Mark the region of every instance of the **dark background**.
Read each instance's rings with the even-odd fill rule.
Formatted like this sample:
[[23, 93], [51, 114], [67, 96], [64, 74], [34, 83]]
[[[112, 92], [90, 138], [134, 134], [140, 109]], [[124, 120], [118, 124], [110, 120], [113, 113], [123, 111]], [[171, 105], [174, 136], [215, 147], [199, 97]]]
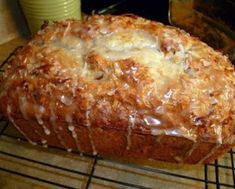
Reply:
[[155, 1], [145, 0], [83, 0], [81, 1], [82, 7], [82, 11], [88, 14], [92, 14], [92, 11], [97, 14], [119, 14], [132, 13], [142, 17], [150, 19], [155, 20], [168, 24], [168, 0]]

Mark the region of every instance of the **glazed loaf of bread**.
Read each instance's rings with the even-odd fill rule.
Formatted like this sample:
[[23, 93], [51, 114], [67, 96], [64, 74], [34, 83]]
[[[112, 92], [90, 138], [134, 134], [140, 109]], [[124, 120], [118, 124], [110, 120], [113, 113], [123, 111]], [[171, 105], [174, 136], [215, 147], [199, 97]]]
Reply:
[[103, 156], [140, 158], [185, 163], [206, 163], [215, 159], [230, 149], [234, 146], [235, 106], [235, 73], [233, 65], [229, 62], [228, 58], [180, 29], [131, 15], [113, 16], [102, 16], [94, 15], [81, 21], [69, 20], [58, 22], [46, 27], [38, 32], [33, 39], [11, 57], [2, 78], [0, 96], [0, 109], [2, 113], [31, 143], [61, 147], [66, 149], [91, 154], [99, 154]]

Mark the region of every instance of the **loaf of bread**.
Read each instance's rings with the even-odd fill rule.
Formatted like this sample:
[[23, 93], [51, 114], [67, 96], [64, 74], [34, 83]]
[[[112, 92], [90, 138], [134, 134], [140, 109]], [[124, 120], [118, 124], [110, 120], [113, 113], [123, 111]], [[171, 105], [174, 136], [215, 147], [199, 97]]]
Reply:
[[192, 164], [210, 162], [226, 152], [234, 146], [235, 106], [235, 70], [228, 58], [185, 32], [179, 29], [132, 15], [113, 16], [109, 15], [103, 16], [94, 15], [81, 21], [69, 20], [54, 23], [39, 31], [33, 39], [11, 57], [2, 78], [0, 97], [0, 110], [30, 143], [61, 147], [66, 149], [91, 154], [99, 154], [103, 156], [140, 158]]

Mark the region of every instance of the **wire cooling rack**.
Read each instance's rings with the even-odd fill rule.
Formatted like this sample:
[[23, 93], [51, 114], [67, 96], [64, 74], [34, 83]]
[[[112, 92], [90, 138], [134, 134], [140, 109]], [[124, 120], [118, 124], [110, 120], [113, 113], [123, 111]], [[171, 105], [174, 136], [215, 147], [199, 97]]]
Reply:
[[235, 181], [234, 152], [232, 150], [221, 159], [217, 160], [212, 164], [187, 166], [170, 164], [159, 163], [153, 166], [145, 165], [139, 165], [132, 163], [123, 163], [122, 161], [106, 159], [98, 156], [85, 155], [81, 156], [75, 152], [69, 153], [61, 149], [53, 147], [46, 149], [41, 146], [35, 146], [28, 144], [25, 140], [7, 121], [1, 120], [0, 133], [0, 172], [7, 173], [6, 179], [12, 177], [19, 177], [22, 182], [31, 182], [32, 185], [46, 186], [50, 188], [134, 188], [191, 188], [235, 188]]
[[[12, 127], [10, 123], [2, 118], [0, 118], [0, 184], [1, 188], [65, 188], [97, 189], [102, 188], [139, 188], [143, 189], [154, 188], [179, 188], [183, 189], [192, 188], [214, 188], [218, 189], [223, 188], [235, 188], [235, 175], [234, 156], [235, 152], [232, 150], [226, 154], [223, 158], [217, 160], [213, 163], [205, 165], [177, 165], [168, 163], [156, 162], [140, 163], [116, 160], [105, 159], [99, 156], [84, 155], [82, 156], [75, 152], [69, 153], [60, 148], [51, 147], [46, 149], [41, 146], [34, 146], [30, 144]], [[12, 54], [0, 65], [0, 72], [3, 72], [5, 66]]]

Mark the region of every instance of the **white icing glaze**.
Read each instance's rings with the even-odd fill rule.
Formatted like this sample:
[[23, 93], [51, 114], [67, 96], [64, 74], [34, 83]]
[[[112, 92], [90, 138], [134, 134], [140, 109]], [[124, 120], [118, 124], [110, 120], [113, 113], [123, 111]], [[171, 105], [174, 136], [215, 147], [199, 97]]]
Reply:
[[88, 133], [89, 137], [91, 146], [92, 147], [93, 155], [96, 155], [97, 153], [94, 142], [92, 136], [91, 125], [90, 120], [90, 116], [91, 110], [88, 108], [85, 113], [86, 122], [85, 120], [86, 123], [85, 123], [88, 129], [89, 135]]
[[26, 96], [19, 96], [19, 107], [24, 119], [27, 120], [28, 120], [27, 110], [28, 106], [28, 104]]
[[179, 44], [179, 47], [180, 53], [185, 54], [185, 50], [182, 44]]
[[217, 137], [217, 142], [221, 144], [223, 143], [222, 130], [222, 126], [220, 125], [214, 125], [213, 127]]
[[157, 126], [161, 125], [161, 121], [158, 119], [151, 116], [145, 116], [144, 118], [144, 122], [149, 126]]
[[68, 106], [69, 106], [73, 103], [73, 99], [71, 99], [71, 98], [64, 95], [61, 95], [60, 100], [62, 103]]
[[170, 88], [169, 92], [168, 90], [166, 94], [164, 94], [164, 97], [162, 101], [165, 103], [167, 103], [171, 97], [173, 93], [173, 92]]
[[34, 105], [35, 113], [36, 111], [35, 116], [37, 121], [39, 125], [41, 125], [45, 134], [48, 135], [52, 134], [51, 133], [50, 130], [46, 127], [42, 119], [42, 115], [45, 111], [45, 108], [43, 106], [39, 105]]
[[198, 163], [199, 164], [203, 163], [203, 162], [214, 154], [221, 145], [222, 144], [216, 144], [208, 153], [208, 154], [201, 159]]
[[[63, 140], [63, 139], [59, 133], [58, 132], [56, 128], [56, 126], [55, 122], [57, 118], [57, 116], [56, 116], [52, 106], [52, 104], [50, 104], [50, 122], [52, 126], [54, 131], [56, 134], [56, 136], [61, 145], [66, 149], [68, 149], [68, 148]], [[61, 127], [62, 129], [61, 125], [59, 128]]]
[[41, 115], [40, 114], [36, 114], [35, 116], [39, 125], [43, 125], [44, 122], [43, 121], [41, 118]]
[[46, 135], [50, 135], [51, 133], [49, 129], [44, 125], [42, 125], [43, 128]]
[[78, 151], [81, 152], [81, 150], [78, 139], [77, 134], [75, 130], [75, 127], [72, 125], [71, 124], [73, 121], [72, 115], [69, 113], [68, 112], [65, 116], [65, 119], [68, 124], [68, 130], [71, 132], [73, 140], [74, 140], [76, 146]]
[[[176, 52], [174, 56], [178, 64], [172, 64], [172, 60], [167, 56], [160, 50], [160, 46], [157, 38], [149, 33], [142, 30], [130, 29], [120, 29], [108, 35], [97, 37], [90, 45], [86, 51], [95, 52], [102, 55], [105, 58], [112, 61], [116, 61], [120, 60], [131, 59], [137, 62], [142, 64], [147, 67], [151, 67], [150, 71], [151, 75], [158, 83], [155, 87], [160, 87], [164, 85], [166, 80], [170, 78], [177, 78], [180, 74], [184, 72], [184, 53], [185, 51], [182, 45], [179, 47], [179, 51]], [[118, 75], [122, 75], [123, 73], [118, 64], [114, 64], [115, 73]], [[171, 45], [166, 47], [171, 48]]]
[[68, 24], [66, 28], [63, 33], [63, 37], [64, 39], [70, 29], [70, 25], [71, 25], [69, 21]]
[[41, 141], [42, 144], [46, 144], [47, 142], [47, 140], [43, 139]]
[[116, 90], [117, 89], [112, 89], [106, 94], [109, 96], [113, 96], [115, 94]]
[[179, 156], [174, 156], [174, 158], [178, 163], [182, 163], [183, 162], [183, 158]]
[[165, 128], [164, 131], [165, 135], [171, 136], [175, 136], [177, 137], [182, 136], [192, 141], [196, 142], [197, 137], [194, 131], [190, 130], [187, 129], [187, 127], [186, 129], [184, 125], [180, 125], [180, 127], [178, 128], [167, 128], [169, 129]]
[[65, 149], [68, 151], [66, 152], [72, 152], [72, 149], [70, 148]]
[[73, 127], [75, 126], [69, 125], [68, 128], [69, 131], [73, 132], [75, 128]]
[[127, 132], [127, 144], [126, 149], [129, 150], [131, 146], [131, 138], [132, 130], [135, 125], [135, 114], [131, 115], [129, 115], [128, 123]]
[[184, 157], [184, 159], [188, 158], [190, 155], [191, 157], [191, 155], [198, 146], [200, 144], [198, 142], [194, 142], [192, 146], [189, 150]]
[[29, 138], [27, 136], [20, 128], [15, 122], [12, 116], [11, 115], [11, 106], [9, 105], [7, 105], [7, 114], [10, 121], [14, 126], [14, 127], [18, 129], [18, 130], [29, 142], [30, 143], [34, 145], [36, 145], [36, 143], [34, 142]]
[[72, 123], [73, 119], [71, 114], [70, 113], [66, 113], [65, 116], [65, 118], [66, 122], [71, 123]]
[[164, 113], [164, 111], [163, 106], [158, 106], [155, 110], [156, 113]]
[[[147, 66], [152, 66], [157, 68], [153, 70], [154, 74], [149, 75], [157, 75], [156, 78], [160, 77], [159, 73], [166, 73], [167, 76], [166, 71], [162, 71], [163, 69], [175, 72], [168, 75], [173, 77], [181, 73], [182, 65], [178, 66], [170, 63], [159, 50], [159, 44], [156, 43], [156, 39], [151, 35], [147, 32], [135, 30], [135, 31], [128, 32], [128, 30], [122, 30], [114, 32], [115, 36], [111, 34], [104, 37], [101, 37], [94, 41], [94, 45], [91, 49], [98, 52], [100, 54], [104, 55], [105, 58], [113, 60], [117, 60], [131, 58], [135, 60], [136, 62], [140, 62]], [[46, 135], [50, 135], [50, 131], [44, 124], [42, 119], [42, 115], [45, 111], [44, 106], [38, 106], [35, 115], [38, 122], [43, 128]], [[130, 114], [129, 119], [127, 135], [127, 149], [130, 149], [132, 129], [135, 124], [135, 116], [131, 115]], [[90, 115], [90, 110], [86, 110], [86, 126], [88, 127], [90, 140], [93, 151], [96, 155], [96, 151], [92, 137], [91, 127], [89, 113]], [[26, 110], [27, 108], [27, 100], [25, 96], [20, 96], [19, 100], [21, 111], [24, 117], [27, 118]], [[157, 119], [147, 115], [144, 119], [145, 123], [150, 126], [156, 126], [161, 125], [161, 121]], [[70, 44], [73, 40], [72, 38], [66, 38], [66, 35], [70, 28], [70, 24], [69, 22], [63, 34], [63, 43], [69, 46], [65, 48], [70, 48]], [[181, 136], [183, 132], [179, 130], [173, 129], [164, 130], [166, 135]], [[70, 106], [73, 102], [71, 98], [64, 95], [60, 96], [60, 100], [64, 105]], [[218, 137], [218, 142], [222, 144], [222, 130], [221, 126], [217, 126], [219, 127], [214, 127], [216, 133]], [[80, 68], [72, 67], [68, 69], [74, 77], [79, 73]], [[163, 131], [156, 128], [151, 128], [151, 135], [162, 135]], [[73, 126], [69, 124], [68, 128], [71, 132], [73, 137], [77, 142], [77, 136]], [[115, 72], [120, 75], [124, 74], [123, 73], [118, 64], [114, 64]], [[164, 96], [164, 102], [168, 101], [172, 94], [172, 90], [169, 90]], [[65, 115], [65, 119], [68, 123], [72, 123], [72, 116], [69, 112]], [[72, 82], [73, 95], [75, 94], [75, 90], [78, 84], [76, 78]], [[80, 46], [76, 46], [70, 53], [76, 53], [79, 48], [80, 51], [81, 47]], [[184, 54], [185, 50], [183, 46], [179, 44], [180, 53]], [[85, 61], [84, 66], [82, 73], [86, 74], [87, 66]], [[116, 90], [112, 90], [107, 94], [111, 96], [114, 94]], [[82, 53], [78, 53], [77, 58], [80, 62]], [[163, 111], [158, 107], [155, 112], [162, 113]], [[60, 141], [62, 140], [55, 128], [54, 129]], [[197, 120], [196, 124], [201, 125], [202, 124], [201, 120]], [[175, 46], [167, 46], [167, 50], [171, 51], [169, 50]], [[51, 116], [54, 121], [56, 118], [56, 116]], [[74, 41], [78, 44], [82, 44], [75, 40]], [[55, 66], [54, 68], [60, 69], [60, 67]], [[133, 67], [132, 70], [135, 71], [136, 67]], [[64, 128], [59, 127], [60, 131]], [[61, 72], [66, 71], [66, 69], [62, 70]], [[156, 69], [161, 71], [156, 72]], [[183, 64], [183, 71], [185, 68]], [[185, 136], [192, 136], [189, 134]], [[207, 62], [203, 63], [207, 65]], [[58, 64], [64, 64], [63, 62]], [[168, 69], [170, 64], [170, 69]], [[128, 84], [126, 84], [128, 88]], [[189, 152], [189, 154], [193, 152]]]
[[157, 128], [153, 128], [155, 127], [151, 128], [151, 135], [156, 136], [161, 135], [165, 133], [164, 130]]
[[71, 125], [70, 126], [69, 124], [68, 129], [72, 134], [72, 136], [74, 140], [78, 151], [81, 152], [81, 150], [78, 139], [76, 131], [75, 132], [75, 127]]
[[26, 139], [28, 140], [30, 144], [34, 145], [38, 145], [36, 144], [38, 143], [34, 142], [27, 137]]
[[41, 105], [39, 105], [38, 108], [39, 112], [42, 114], [45, 112], [45, 108]]
[[166, 135], [171, 136], [181, 136], [180, 131], [179, 129], [178, 131], [174, 128], [172, 129], [165, 129], [164, 131]]

